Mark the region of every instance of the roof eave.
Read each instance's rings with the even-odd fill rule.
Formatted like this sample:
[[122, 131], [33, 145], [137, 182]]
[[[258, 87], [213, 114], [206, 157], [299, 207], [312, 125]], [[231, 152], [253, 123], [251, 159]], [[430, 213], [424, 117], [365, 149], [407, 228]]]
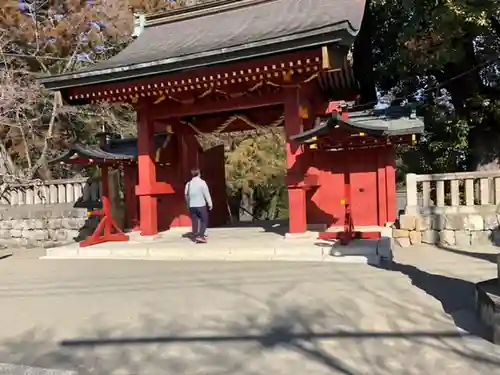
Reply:
[[221, 64], [233, 63], [239, 61], [312, 48], [337, 43], [348, 45], [352, 43], [357, 33], [351, 26], [349, 22], [334, 25], [328, 32], [317, 33], [298, 39], [291, 36], [281, 38], [277, 40], [255, 43], [251, 45], [238, 46], [221, 50], [215, 50], [152, 62], [123, 67], [120, 67], [84, 72], [44, 77], [37, 79], [45, 88], [56, 91], [81, 86], [85, 86], [141, 78], [148, 76], [173, 73], [193, 69]]

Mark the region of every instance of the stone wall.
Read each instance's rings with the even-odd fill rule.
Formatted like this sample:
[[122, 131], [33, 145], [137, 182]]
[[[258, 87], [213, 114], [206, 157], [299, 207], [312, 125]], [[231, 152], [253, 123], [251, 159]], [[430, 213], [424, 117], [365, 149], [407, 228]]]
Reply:
[[474, 214], [454, 213], [449, 214], [411, 215], [409, 214], [401, 215], [398, 221], [394, 226], [393, 231], [393, 237], [396, 243], [403, 247], [422, 243], [431, 244], [439, 244], [445, 246], [467, 247], [481, 245], [500, 245], [500, 216], [494, 213], [482, 214]]
[[4, 206], [0, 205], [0, 248], [7, 248], [20, 247], [24, 248], [43, 247], [51, 247], [58, 246], [81, 240], [90, 234], [95, 227], [95, 222], [97, 218], [89, 218], [87, 212], [87, 208], [75, 208], [72, 203], [68, 204], [11, 206]]

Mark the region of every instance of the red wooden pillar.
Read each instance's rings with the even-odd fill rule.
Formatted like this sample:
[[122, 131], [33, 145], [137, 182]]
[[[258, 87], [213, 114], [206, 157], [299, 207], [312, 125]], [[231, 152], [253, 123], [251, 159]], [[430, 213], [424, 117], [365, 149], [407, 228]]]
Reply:
[[396, 178], [395, 165], [396, 157], [395, 150], [393, 146], [389, 146], [386, 150], [387, 163], [386, 166], [386, 177], [387, 199], [387, 222], [395, 222], [397, 216], [396, 209], [397, 211], [396, 204], [397, 197], [396, 188]]
[[388, 223], [388, 215], [387, 211], [388, 207], [387, 202], [387, 185], [386, 180], [387, 152], [384, 148], [376, 149], [374, 150], [378, 150], [377, 159], [378, 159], [377, 168], [377, 180], [378, 220], [378, 226], [384, 226], [387, 221]]
[[154, 133], [154, 123], [148, 119], [148, 108], [143, 107], [138, 109], [137, 115], [138, 117], [138, 184], [136, 187], [136, 193], [139, 197], [139, 206], [141, 235], [154, 235], [158, 233], [158, 216], [157, 207], [158, 205], [157, 198], [154, 194], [154, 186], [156, 183], [155, 146]]
[[289, 233], [303, 233], [307, 231], [306, 206], [306, 197], [302, 182], [304, 177], [304, 172], [298, 159], [303, 152], [303, 148], [289, 139], [290, 136], [300, 133], [301, 131], [302, 120], [300, 116], [300, 91], [298, 86], [293, 87], [286, 87], [284, 90], [284, 115], [286, 138], [287, 177], [289, 212]]

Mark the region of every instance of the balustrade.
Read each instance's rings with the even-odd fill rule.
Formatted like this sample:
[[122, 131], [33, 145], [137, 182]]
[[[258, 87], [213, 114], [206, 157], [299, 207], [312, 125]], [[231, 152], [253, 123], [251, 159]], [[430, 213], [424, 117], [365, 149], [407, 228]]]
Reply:
[[87, 203], [94, 202], [96, 203], [100, 201], [101, 191], [100, 181], [95, 179], [85, 178], [79, 178], [75, 179], [64, 179], [44, 181], [36, 181], [9, 185], [0, 199], [0, 205], [9, 205], [13, 206], [18, 205], [47, 204], [70, 203]]
[[414, 214], [455, 213], [474, 213], [480, 211], [481, 213], [496, 212], [497, 207], [500, 203], [500, 171], [478, 171], [476, 172], [470, 172], [435, 174], [423, 175], [411, 174], [407, 174], [406, 179], [406, 214]]

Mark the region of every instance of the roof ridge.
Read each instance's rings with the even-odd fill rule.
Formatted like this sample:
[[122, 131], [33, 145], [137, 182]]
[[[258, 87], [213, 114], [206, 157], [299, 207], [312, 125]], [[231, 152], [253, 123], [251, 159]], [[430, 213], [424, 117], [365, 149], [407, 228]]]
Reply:
[[206, 3], [197, 4], [176, 9], [173, 9], [157, 13], [146, 15], [146, 20], [145, 27], [155, 26], [164, 24], [177, 22], [195, 18], [199, 18], [214, 14], [230, 11], [238, 9], [276, 1], [278, 0], [212, 0]]

